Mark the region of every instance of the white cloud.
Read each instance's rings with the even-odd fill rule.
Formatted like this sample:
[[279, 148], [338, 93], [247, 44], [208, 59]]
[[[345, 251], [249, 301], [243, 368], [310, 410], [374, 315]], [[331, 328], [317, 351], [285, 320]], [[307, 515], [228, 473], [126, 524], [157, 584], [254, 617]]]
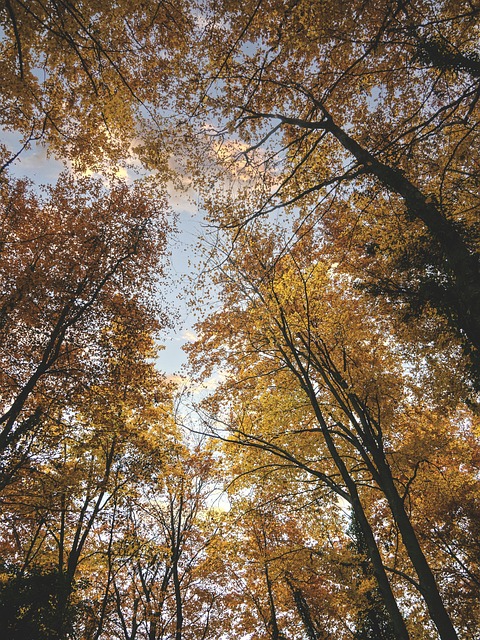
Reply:
[[193, 330], [189, 329], [185, 329], [181, 334], [181, 338], [186, 341], [193, 342], [197, 341], [198, 340], [198, 336], [197, 335]]

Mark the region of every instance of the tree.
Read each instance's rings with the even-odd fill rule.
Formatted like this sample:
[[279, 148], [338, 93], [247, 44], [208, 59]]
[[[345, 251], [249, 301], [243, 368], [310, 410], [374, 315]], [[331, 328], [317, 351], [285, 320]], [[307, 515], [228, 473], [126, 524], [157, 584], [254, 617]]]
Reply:
[[[407, 366], [387, 326], [371, 313], [371, 309], [340, 274], [325, 265], [307, 235], [297, 238], [288, 254], [277, 228], [264, 230], [257, 224], [253, 233], [236, 233], [236, 248], [227, 250], [218, 282], [222, 287], [223, 308], [201, 323], [202, 340], [192, 347], [207, 373], [212, 365], [225, 367], [229, 377], [214, 399], [214, 414], [225, 412], [225, 424], [241, 444], [267, 450], [314, 475], [350, 503], [368, 547], [370, 560], [397, 637], [408, 637], [386, 570], [370, 510], [375, 502], [375, 492], [379, 489], [389, 508], [389, 515], [400, 534], [404, 548], [416, 574], [407, 578], [424, 600], [441, 637], [457, 637], [443, 602], [442, 595], [405, 505], [407, 491], [401, 490], [393, 465], [397, 443], [404, 429], [408, 429], [408, 407], [412, 401], [421, 403], [421, 392], [403, 371]], [[263, 397], [284, 384], [304, 394], [311, 412], [298, 425], [293, 419], [280, 427], [263, 418]], [[236, 399], [231, 408], [224, 404], [227, 396]]]
[[[71, 403], [63, 407], [62, 421], [46, 422], [53, 432], [48, 436], [48, 452], [45, 448], [46, 434], [38, 434], [28, 453], [28, 463], [18, 471], [1, 496], [3, 511], [2, 531], [6, 594], [19, 585], [17, 613], [7, 622], [12, 613], [6, 606], [3, 612], [5, 625], [10, 626], [12, 633], [25, 633], [25, 625], [39, 624], [38, 619], [49, 620], [37, 629], [39, 638], [65, 638], [81, 626], [80, 619], [88, 595], [91, 578], [97, 571], [96, 565], [105, 553], [103, 540], [113, 533], [112, 527], [120, 521], [123, 494], [137, 466], [141, 469], [142, 452], [153, 426], [164, 421], [168, 405], [168, 389], [150, 360], [154, 353], [153, 340], [139, 320], [143, 315], [135, 305], [122, 309], [125, 315], [103, 331], [100, 337], [101, 347], [107, 355], [102, 380], [97, 375], [82, 392], [80, 398], [70, 398]], [[51, 601], [42, 602], [35, 593], [43, 579]], [[100, 611], [96, 638], [102, 633], [103, 619]], [[111, 581], [106, 571], [102, 581], [108, 590]], [[133, 482], [131, 492], [137, 487]]]
[[[372, 640], [376, 639], [393, 640], [395, 638], [390, 620], [378, 588], [371, 588], [366, 593], [366, 607], [358, 613], [356, 624], [355, 640]], [[360, 563], [360, 575], [365, 579], [373, 575], [371, 564], [368, 560], [368, 548], [361, 530], [353, 515], [349, 530], [352, 540], [352, 547], [360, 554], [365, 555], [365, 560]]]
[[25, 182], [3, 182], [2, 219], [2, 255], [0, 264], [1, 380], [0, 452], [6, 457], [2, 480], [7, 483], [45, 423], [61, 419], [62, 412], [80, 400], [82, 387], [88, 386], [92, 380], [101, 381], [110, 354], [102, 348], [101, 327], [113, 322], [124, 314], [143, 325], [147, 331], [154, 332], [160, 326], [155, 307], [148, 299], [155, 283], [165, 249], [168, 225], [161, 193], [155, 201], [145, 185], [129, 187], [119, 182], [107, 190], [100, 182], [63, 175], [55, 187], [47, 188], [47, 198], [34, 195]]
[[[5, 0], [0, 9], [2, 67], [0, 100], [2, 116], [0, 126], [19, 132], [23, 138], [23, 148], [36, 139], [47, 142], [50, 150], [80, 167], [96, 167], [128, 159], [132, 152], [131, 145], [138, 133], [138, 123], [148, 112], [159, 125], [158, 109], [170, 100], [174, 74], [169, 70], [177, 68], [178, 56], [186, 54], [184, 34], [191, 20], [188, 9], [179, 3], [172, 5], [150, 3], [134, 6], [127, 2], [83, 2], [81, 6], [66, 0], [39, 1]], [[14, 156], [5, 154], [0, 161], [4, 168], [14, 160]]]
[[[58, 638], [57, 632], [58, 626], [58, 600], [63, 594], [65, 588], [62, 582], [62, 576], [55, 570], [48, 571], [35, 568], [26, 575], [13, 575], [7, 582], [3, 582], [0, 588], [0, 617], [4, 630], [12, 640], [22, 640], [27, 637], [33, 640], [44, 640], [48, 638]], [[62, 625], [66, 629], [72, 629], [74, 611], [69, 608], [65, 615]]]
[[[478, 248], [478, 111], [480, 60], [477, 51], [479, 9], [468, 0], [393, 0], [313, 3], [309, 0], [176, 3], [85, 2], [5, 0], [0, 7], [1, 51], [0, 125], [20, 135], [18, 154], [0, 148], [0, 526], [1, 536], [0, 613], [11, 637], [144, 640], [242, 637], [302, 640], [337, 638], [476, 638], [480, 624], [478, 523], [479, 436], [476, 406], [480, 375], [480, 302]], [[215, 371], [225, 374], [214, 393], [202, 402], [199, 416], [224, 449], [206, 449], [185, 439], [175, 423], [171, 392], [156, 371], [154, 340], [168, 319], [155, 302], [170, 227], [163, 186], [174, 175], [196, 189], [217, 232], [208, 258], [218, 263], [213, 279], [217, 307], [199, 323], [200, 339], [191, 346], [193, 365], [202, 381]], [[11, 181], [5, 169], [35, 140], [86, 173], [103, 169], [103, 182], [66, 174], [42, 194], [26, 181]], [[153, 175], [129, 187], [111, 176], [137, 154]], [[228, 466], [230, 513], [211, 506], [218, 462]]]
[[221, 539], [227, 580], [223, 587], [227, 595], [230, 610], [235, 611], [235, 633], [247, 632], [257, 637], [321, 640], [333, 636], [337, 638], [352, 638], [355, 614], [366, 606], [362, 592], [364, 583], [354, 578], [360, 558], [351, 547], [344, 529], [344, 517], [340, 505], [323, 487], [290, 464], [276, 460], [261, 450], [252, 451], [247, 447], [240, 448], [231, 442], [225, 442], [225, 454], [234, 461], [229, 472], [236, 477], [229, 486], [230, 510], [224, 524], [225, 532]]
[[[205, 3], [210, 20], [203, 45], [209, 65], [197, 92], [202, 98], [196, 112], [220, 121], [214, 146], [223, 147], [217, 161], [226, 168], [234, 167], [241, 180], [234, 192], [251, 203], [240, 211], [230, 204], [220, 216], [216, 204], [224, 202], [223, 184], [209, 180], [205, 191], [214, 221], [228, 227], [242, 225], [258, 215], [268, 215], [282, 207], [298, 217], [297, 226], [315, 226], [326, 254], [359, 280], [358, 285], [381, 298], [388, 318], [416, 320], [417, 339], [443, 338], [438, 350], [462, 343], [477, 376], [479, 343], [478, 238], [476, 230], [478, 177], [475, 154], [466, 152], [477, 144], [479, 80], [475, 40], [478, 35], [478, 10], [468, 2], [441, 2], [431, 6], [421, 2], [357, 2], [346, 9], [341, 3], [329, 2], [320, 7], [306, 0], [297, 2], [250, 2], [240, 8], [231, 2]], [[248, 197], [255, 177], [267, 182], [262, 195], [257, 189], [254, 198]]]
[[123, 501], [123, 513], [117, 525], [117, 537], [108, 560], [112, 577], [109, 589], [114, 606], [109, 616], [109, 637], [133, 639], [199, 638], [212, 637], [217, 615], [217, 595], [209, 580], [206, 558], [206, 549], [216, 534], [217, 523], [208, 513], [207, 503], [212, 487], [212, 461], [208, 453], [197, 450], [188, 450], [169, 416], [166, 421], [171, 431], [154, 434], [163, 436], [164, 441], [160, 448], [155, 438], [142, 452], [143, 470], [135, 483], [130, 483]]

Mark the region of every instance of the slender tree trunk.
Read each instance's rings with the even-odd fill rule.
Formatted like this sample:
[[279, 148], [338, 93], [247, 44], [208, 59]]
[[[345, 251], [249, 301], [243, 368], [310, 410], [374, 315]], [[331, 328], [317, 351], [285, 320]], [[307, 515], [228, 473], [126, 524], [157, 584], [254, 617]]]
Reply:
[[[273, 593], [272, 585], [271, 581], [267, 562], [265, 562], [264, 567], [264, 573], [266, 582], [269, 605], [270, 613], [269, 625], [271, 629], [270, 633], [271, 637], [271, 640], [280, 640], [281, 637], [278, 625], [275, 603]], [[264, 535], [265, 538], [265, 532]]]
[[[352, 393], [348, 393], [348, 401], [352, 403], [355, 410], [355, 415], [333, 382], [332, 377], [342, 388], [348, 388], [348, 384], [325, 352], [325, 363], [315, 358], [315, 365], [327, 383], [332, 394], [340, 405], [352, 426], [352, 433], [356, 433], [356, 441], [354, 445], [364, 460], [369, 466], [376, 482], [388, 501], [392, 514], [401, 534], [403, 542], [419, 580], [420, 592], [425, 602], [431, 618], [436, 626], [442, 640], [459, 640], [456, 631], [445, 607], [432, 571], [423, 553], [414, 529], [395, 484], [390, 467], [386, 459], [380, 430], [376, 437], [372, 426], [377, 422], [370, 416], [368, 408]], [[353, 499], [356, 486], [354, 481], [351, 489], [347, 482], [348, 470], [336, 448], [323, 416], [307, 373], [298, 358], [302, 373], [304, 387], [314, 408], [328, 447], [337, 467], [344, 466], [346, 471], [341, 473]], [[370, 553], [374, 551], [366, 537], [366, 542]], [[365, 532], [365, 525], [358, 519], [362, 532]], [[355, 504], [351, 503], [355, 513]], [[365, 518], [364, 512], [360, 517]]]
[[178, 570], [178, 559], [175, 559], [173, 567], [173, 581], [175, 594], [176, 612], [176, 621], [175, 640], [182, 640], [183, 620], [183, 613], [182, 598], [180, 586], [180, 582]]
[[451, 220], [447, 218], [433, 196], [424, 193], [398, 169], [385, 164], [348, 134], [345, 130], [336, 124], [321, 102], [310, 96], [314, 105], [324, 114], [320, 121], [312, 121], [275, 114], [255, 114], [259, 117], [267, 117], [311, 131], [318, 130], [330, 133], [355, 159], [361, 167], [364, 174], [374, 176], [389, 192], [398, 194], [403, 200], [410, 215], [423, 222], [434, 240], [438, 243], [445, 259], [446, 270], [452, 282], [442, 304], [455, 316], [457, 326], [475, 350], [472, 361], [477, 373], [480, 369], [480, 263], [479, 258], [468, 245], [464, 232]]
[[352, 477], [341, 455], [338, 451], [318, 402], [314, 387], [308, 373], [303, 364], [300, 355], [292, 342], [287, 328], [282, 322], [279, 326], [294, 359], [289, 358], [287, 353], [283, 352], [286, 364], [299, 381], [310, 402], [331, 457], [339, 472], [350, 496], [350, 502], [355, 516], [364, 536], [375, 577], [395, 634], [398, 640], [409, 640], [409, 633], [393, 593], [373, 531], [369, 523], [362, 505], [355, 481]]
[[309, 606], [301, 590], [295, 586], [287, 575], [285, 579], [294, 599], [295, 605], [303, 624], [309, 640], [321, 640], [321, 639], [317, 632], [316, 627], [312, 619]]
[[180, 500], [177, 516], [179, 522], [175, 523], [175, 518], [173, 498], [170, 499], [170, 512], [171, 540], [172, 576], [175, 598], [175, 640], [182, 640], [183, 622], [183, 606], [179, 570], [179, 564], [181, 549], [181, 526], [183, 515], [183, 495]]
[[383, 163], [346, 133], [343, 129], [334, 123], [330, 116], [326, 116], [324, 129], [332, 134], [365, 168], [365, 172], [375, 176], [388, 190], [397, 194], [403, 199], [410, 214], [424, 223], [431, 235], [439, 243], [453, 280], [451, 291], [451, 299], [445, 300], [445, 305], [454, 311], [458, 326], [465, 334], [478, 353], [480, 349], [480, 266], [478, 256], [474, 254], [468, 246], [464, 236], [453, 222], [447, 219], [434, 199], [427, 196], [400, 171]]
[[403, 500], [399, 494], [394, 482], [390, 467], [382, 455], [377, 454], [379, 459], [376, 461], [382, 483], [381, 488], [387, 499], [395, 521], [398, 527], [405, 547], [418, 577], [420, 592], [427, 606], [431, 619], [435, 624], [442, 640], [458, 640], [458, 636], [451, 620], [446, 610], [433, 573], [424, 555], [410, 519], [405, 509]]
[[362, 505], [355, 481], [351, 476], [341, 456], [338, 452], [324, 419], [313, 389], [307, 390], [309, 397], [322, 430], [323, 435], [331, 456], [340, 473], [350, 495], [353, 512], [363, 534], [369, 557], [372, 563], [372, 569], [387, 611], [397, 640], [409, 640], [409, 634], [404, 620], [399, 609], [389, 581], [373, 531], [369, 523]]

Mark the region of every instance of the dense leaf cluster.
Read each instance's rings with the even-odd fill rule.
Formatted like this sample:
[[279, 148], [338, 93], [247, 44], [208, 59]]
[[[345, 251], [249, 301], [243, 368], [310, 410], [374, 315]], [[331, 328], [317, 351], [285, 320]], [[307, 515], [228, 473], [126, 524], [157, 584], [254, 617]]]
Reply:
[[[287, 640], [475, 640], [480, 638], [479, 503], [480, 454], [478, 400], [480, 373], [479, 162], [479, 9], [469, 0], [354, 0], [347, 6], [337, 0], [200, 0], [188, 3], [7, 0], [0, 5], [0, 126], [18, 138], [18, 147], [0, 146], [0, 627], [9, 638], [39, 640]], [[188, 348], [195, 410], [189, 412], [176, 384], [160, 374], [158, 341], [174, 313], [159, 304], [173, 222], [167, 194], [182, 187], [207, 217], [204, 269], [193, 275], [192, 300], [198, 315], [197, 338]], [[48, 188], [11, 175], [37, 142], [65, 164], [65, 172]]]

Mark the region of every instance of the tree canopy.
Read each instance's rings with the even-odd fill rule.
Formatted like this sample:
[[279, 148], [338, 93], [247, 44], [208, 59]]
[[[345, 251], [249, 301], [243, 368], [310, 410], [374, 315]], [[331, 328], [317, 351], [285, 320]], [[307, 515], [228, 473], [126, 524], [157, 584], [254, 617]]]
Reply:
[[[0, 6], [0, 126], [18, 141], [0, 146], [0, 622], [10, 639], [107, 640], [471, 640], [480, 639], [479, 490], [480, 283], [478, 230], [480, 54], [478, 50], [480, 9], [469, 0], [354, 0], [347, 6], [337, 0], [214, 0], [185, 3], [6, 0]], [[197, 320], [183, 379], [192, 381], [190, 397], [162, 372], [161, 344], [176, 315], [168, 286], [168, 253], [176, 222], [169, 196], [182, 188], [205, 221], [202, 267], [191, 275], [190, 298]], [[43, 186], [14, 173], [37, 144], [66, 166], [55, 184]]]

